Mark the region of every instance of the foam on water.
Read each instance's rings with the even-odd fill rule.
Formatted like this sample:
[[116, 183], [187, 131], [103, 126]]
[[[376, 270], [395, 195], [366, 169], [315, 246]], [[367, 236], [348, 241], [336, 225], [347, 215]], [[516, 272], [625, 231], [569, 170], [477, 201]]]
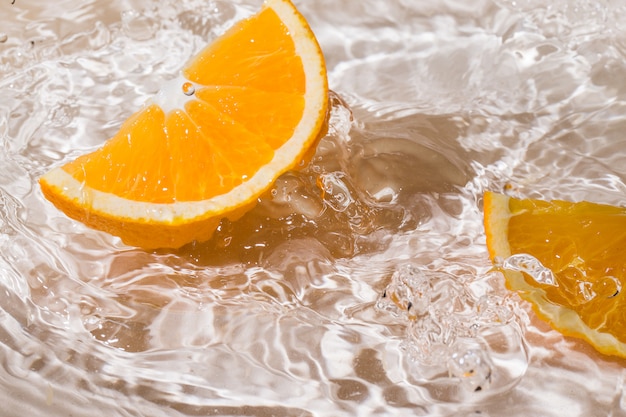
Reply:
[[[190, 56], [234, 22], [257, 9], [259, 1], [102, 1], [18, 2], [0, 2], [0, 164], [0, 416], [121, 416], [268, 415], [291, 416], [418, 415], [441, 416], [618, 416], [626, 406], [623, 362], [598, 355], [588, 345], [553, 332], [504, 286], [502, 277], [489, 264], [482, 225], [481, 198], [483, 191], [507, 188], [514, 195], [626, 204], [625, 98], [626, 10], [618, 1], [517, 1], [496, 0], [297, 2], [319, 38], [327, 60], [332, 96], [330, 126], [308, 167], [282, 176], [251, 212], [235, 223], [224, 221], [211, 241], [174, 252], [142, 252], [68, 219], [43, 200], [36, 183], [41, 173], [103, 143], [131, 115], [173, 78]], [[620, 286], [608, 276], [598, 287], [580, 287], [590, 297], [611, 296]], [[508, 259], [508, 267], [528, 269], [530, 259]], [[172, 84], [185, 97], [180, 80]]]

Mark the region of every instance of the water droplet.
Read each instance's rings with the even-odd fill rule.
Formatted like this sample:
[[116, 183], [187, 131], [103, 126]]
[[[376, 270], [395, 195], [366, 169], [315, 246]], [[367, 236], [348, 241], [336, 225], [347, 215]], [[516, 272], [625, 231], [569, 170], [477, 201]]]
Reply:
[[597, 297], [608, 298], [612, 298], [617, 296], [621, 291], [621, 282], [616, 278], [612, 276], [606, 276], [595, 282], [592, 285], [592, 289], [595, 293]]
[[483, 350], [476, 348], [461, 349], [453, 353], [448, 360], [448, 370], [451, 377], [459, 378], [462, 386], [471, 391], [477, 392], [487, 389], [491, 385], [492, 377], [492, 365], [488, 356]]
[[551, 270], [542, 265], [539, 260], [532, 256], [527, 254], [517, 254], [511, 256], [504, 260], [501, 268], [526, 273], [538, 283], [556, 286], [558, 285]]
[[414, 265], [405, 265], [397, 270], [393, 275], [391, 281], [385, 289], [377, 305], [380, 309], [389, 311], [396, 315], [407, 315], [409, 319], [413, 320], [426, 313], [430, 304], [432, 289], [431, 279]]
[[351, 110], [348, 104], [337, 94], [331, 91], [330, 94], [331, 106], [330, 120], [328, 124], [329, 128], [329, 135], [341, 137], [343, 139], [347, 141], [351, 140], [349, 134], [354, 118]]
[[3, 43], [7, 41], [8, 39], [8, 35], [4, 33], [0, 33], [0, 43]]
[[479, 328], [488, 325], [496, 325], [505, 324], [515, 319], [514, 308], [510, 303], [510, 299], [498, 297], [490, 294], [487, 294], [480, 297], [477, 304], [477, 322], [476, 324]]
[[318, 181], [324, 193], [324, 201], [334, 210], [338, 212], [343, 212], [347, 210], [350, 205], [354, 202], [354, 200], [346, 183], [343, 181], [345, 174], [338, 172], [334, 172], [332, 173], [324, 174], [319, 177]]
[[151, 18], [142, 14], [135, 10], [128, 10], [121, 13], [123, 30], [131, 39], [138, 40], [146, 40], [152, 38], [155, 32], [156, 24]]
[[597, 294], [596, 293], [593, 289], [593, 285], [589, 282], [583, 281], [577, 281], [578, 290], [586, 302], [590, 301], [595, 298]]
[[372, 197], [379, 202], [386, 203], [392, 203], [396, 202], [399, 194], [397, 192], [393, 187], [386, 186], [381, 189], [375, 192]]
[[185, 95], [190, 96], [191, 96], [195, 94], [195, 86], [190, 82], [185, 82], [182, 86], [182, 90]]

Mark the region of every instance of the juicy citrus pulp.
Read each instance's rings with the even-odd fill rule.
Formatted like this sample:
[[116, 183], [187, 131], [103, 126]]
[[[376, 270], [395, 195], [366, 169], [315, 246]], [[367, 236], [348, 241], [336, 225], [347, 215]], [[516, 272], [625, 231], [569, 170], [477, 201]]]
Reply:
[[538, 316], [546, 321], [555, 329], [566, 335], [585, 339], [599, 351], [605, 354], [626, 357], [626, 298], [621, 290], [626, 280], [626, 258], [623, 253], [626, 246], [626, 208], [617, 207], [586, 202], [546, 201], [527, 199], [517, 199], [488, 191], [484, 196], [484, 217], [487, 245], [491, 258], [497, 264], [513, 255], [530, 255], [551, 271], [554, 279], [554, 284], [542, 282], [520, 269], [503, 269], [508, 288], [518, 292], [522, 298], [530, 302]]
[[179, 76], [165, 85], [152, 101], [123, 124], [118, 133], [99, 149], [46, 173], [39, 181], [45, 197], [69, 216], [97, 229], [119, 236], [125, 243], [146, 248], [179, 247], [194, 240], [207, 240], [223, 217], [236, 218], [252, 206], [258, 197], [271, 186], [278, 176], [297, 165], [315, 144], [323, 128], [328, 108], [328, 90], [324, 58], [314, 35], [306, 22], [289, 0], [267, 0], [261, 10], [251, 18], [241, 21], [192, 59]]

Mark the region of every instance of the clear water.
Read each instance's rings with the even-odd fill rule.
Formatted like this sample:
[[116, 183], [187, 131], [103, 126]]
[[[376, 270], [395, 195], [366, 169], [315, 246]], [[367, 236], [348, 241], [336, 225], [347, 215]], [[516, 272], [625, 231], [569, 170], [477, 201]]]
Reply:
[[330, 129], [308, 168], [283, 176], [253, 211], [236, 223], [224, 223], [212, 241], [176, 252], [143, 252], [65, 218], [43, 199], [35, 181], [46, 170], [101, 144], [199, 49], [236, 20], [258, 9], [259, 1], [44, 0], [0, 1], [0, 416], [94, 416], [397, 416], [624, 416], [624, 362], [599, 355], [582, 342], [563, 337], [536, 319], [525, 304], [504, 289], [500, 275], [490, 272], [481, 222], [481, 192], [509, 187], [517, 195], [626, 204], [626, 58], [626, 8], [618, 1], [452, 0], [336, 1], [314, 0], [296, 2], [316, 32], [326, 54], [331, 88], [336, 92]]

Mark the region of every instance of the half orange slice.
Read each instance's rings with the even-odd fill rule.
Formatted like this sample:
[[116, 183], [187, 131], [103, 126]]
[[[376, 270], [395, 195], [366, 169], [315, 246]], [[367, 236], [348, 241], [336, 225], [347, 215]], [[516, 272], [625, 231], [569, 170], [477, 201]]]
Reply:
[[604, 354], [626, 357], [626, 292], [623, 288], [626, 278], [626, 208], [585, 202], [545, 201], [530, 199], [518, 199], [488, 191], [484, 196], [484, 219], [488, 249], [491, 258], [502, 270], [509, 288], [531, 303], [537, 315], [563, 334], [584, 339]]
[[278, 176], [299, 164], [314, 145], [323, 129], [328, 110], [328, 87], [324, 59], [316, 38], [305, 20], [289, 0], [267, 0], [261, 10], [251, 18], [241, 21], [201, 52], [142, 109], [127, 120], [116, 135], [95, 151], [48, 172], [39, 180], [44, 196], [70, 217], [92, 227], [120, 237], [125, 243], [146, 248], [177, 248], [190, 242], [208, 240], [223, 217], [235, 219], [252, 206], [260, 195], [272, 185]]

